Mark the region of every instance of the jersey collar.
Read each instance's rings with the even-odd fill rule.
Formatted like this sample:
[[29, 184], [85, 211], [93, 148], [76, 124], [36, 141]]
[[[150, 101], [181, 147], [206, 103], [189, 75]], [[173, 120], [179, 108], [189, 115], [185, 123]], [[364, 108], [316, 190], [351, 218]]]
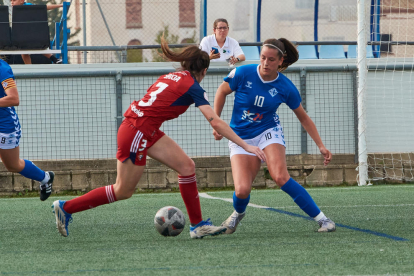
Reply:
[[260, 63], [257, 67], [257, 72], [258, 76], [263, 83], [270, 83], [275, 81], [278, 80], [278, 79], [280, 75], [279, 71], [278, 74], [276, 78], [272, 80], [268, 81], [264, 81], [261, 76], [259, 71]]
[[[218, 46], [219, 48], [218, 43], [216, 39], [215, 34], [211, 35], [213, 36], [213, 40], [214, 44], [213, 46]], [[229, 38], [228, 40], [226, 36], [226, 38], [223, 46], [224, 49], [224, 47], [228, 47], [229, 45]]]

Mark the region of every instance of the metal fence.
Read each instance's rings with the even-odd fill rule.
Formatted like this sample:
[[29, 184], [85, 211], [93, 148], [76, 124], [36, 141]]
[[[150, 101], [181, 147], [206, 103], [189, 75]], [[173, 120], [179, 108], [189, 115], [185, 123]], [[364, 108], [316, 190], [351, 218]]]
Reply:
[[[285, 1], [263, 0], [188, 0], [71, 0], [67, 23], [71, 31], [69, 45], [91, 46], [154, 45], [158, 44], [163, 31], [169, 43], [199, 43], [204, 36], [212, 34], [214, 20], [218, 18], [227, 18], [230, 28], [229, 36], [241, 42], [257, 42], [274, 37], [285, 37], [292, 41], [357, 41], [357, 2], [353, 0], [299, 0]], [[413, 17], [414, 5], [413, 1], [372, 0], [367, 2], [365, 14], [370, 25], [369, 32], [369, 40], [382, 42], [395, 41], [413, 41]], [[70, 53], [70, 63], [75, 64], [85, 63], [150, 62], [156, 60], [157, 55], [154, 49], [131, 50], [122, 59], [121, 52], [108, 51], [104, 52], [87, 51]], [[400, 57], [408, 57], [414, 55], [414, 48], [406, 45], [396, 45], [392, 47], [384, 43], [374, 49], [375, 57], [381, 50], [381, 56]], [[50, 31], [54, 35], [54, 23], [59, 21], [62, 9], [49, 10]], [[27, 0], [35, 4], [53, 4], [56, 0]], [[0, 4], [10, 5], [10, 0], [0, 0]], [[348, 47], [344, 45], [344, 51], [348, 51]]]
[[[21, 103], [17, 110], [22, 126], [21, 152], [23, 157], [33, 160], [82, 159], [99, 159], [114, 158], [116, 153], [116, 140], [117, 128], [122, 119], [123, 114], [133, 100], [137, 100], [145, 94], [148, 87], [162, 74], [172, 71], [174, 69], [131, 69], [97, 70], [89, 67], [89, 70], [74, 72], [59, 72], [15, 73], [21, 98]], [[301, 91], [304, 106], [316, 124], [327, 147], [334, 153], [355, 153], [354, 113], [355, 81], [354, 72], [342, 66], [337, 66], [323, 69], [315, 67], [303, 68], [297, 67], [289, 68], [286, 74]], [[213, 139], [211, 128], [199, 110], [192, 105], [188, 111], [177, 119], [163, 123], [162, 130], [179, 144], [187, 154], [193, 157], [210, 156], [228, 156], [227, 139], [218, 142]], [[285, 134], [287, 145], [287, 154], [298, 154], [303, 153], [315, 154], [319, 153], [312, 140], [305, 134], [293, 112], [283, 104], [278, 111]], [[211, 68], [201, 84], [208, 93], [210, 101], [213, 104], [215, 91], [229, 71], [229, 68]], [[225, 121], [230, 122], [234, 96], [229, 95], [222, 116]], [[171, 68], [169, 63], [167, 68]]]

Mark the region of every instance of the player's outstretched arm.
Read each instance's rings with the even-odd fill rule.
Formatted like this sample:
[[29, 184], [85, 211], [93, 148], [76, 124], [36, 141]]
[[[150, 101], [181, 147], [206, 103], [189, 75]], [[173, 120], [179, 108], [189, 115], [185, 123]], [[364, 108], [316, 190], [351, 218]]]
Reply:
[[19, 104], [19, 96], [18, 91], [16, 87], [13, 87], [5, 90], [6, 96], [0, 99], [0, 107], [7, 107], [18, 106]]
[[[218, 88], [216, 92], [214, 103], [214, 112], [216, 113], [218, 117], [220, 117], [226, 100], [227, 95], [231, 94], [233, 92], [227, 82], [223, 82]], [[220, 140], [224, 137], [221, 134], [214, 129], [213, 134], [216, 140]]]
[[258, 156], [259, 159], [266, 161], [265, 153], [258, 147], [249, 145], [244, 141], [232, 130], [228, 124], [219, 118], [210, 105], [203, 105], [198, 107], [213, 128], [215, 130], [223, 136], [240, 146], [245, 150]]
[[324, 145], [316, 127], [316, 126], [312, 120], [308, 115], [301, 105], [299, 107], [293, 110], [299, 120], [304, 128], [314, 141], [318, 147], [321, 153], [324, 157], [324, 166], [328, 165], [332, 158], [332, 154], [331, 153]]

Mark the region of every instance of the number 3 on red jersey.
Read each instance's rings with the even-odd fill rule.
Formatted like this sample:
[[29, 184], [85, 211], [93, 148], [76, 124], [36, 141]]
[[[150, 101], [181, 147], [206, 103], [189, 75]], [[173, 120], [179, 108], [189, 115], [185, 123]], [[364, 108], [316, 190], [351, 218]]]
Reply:
[[168, 84], [167, 84], [160, 82], [156, 84], [156, 87], [158, 87], [158, 89], [150, 93], [150, 100], [149, 98], [148, 102], [143, 102], [145, 101], [141, 100], [140, 99], [139, 106], [151, 106], [156, 99], [158, 94], [160, 93], [168, 87]]

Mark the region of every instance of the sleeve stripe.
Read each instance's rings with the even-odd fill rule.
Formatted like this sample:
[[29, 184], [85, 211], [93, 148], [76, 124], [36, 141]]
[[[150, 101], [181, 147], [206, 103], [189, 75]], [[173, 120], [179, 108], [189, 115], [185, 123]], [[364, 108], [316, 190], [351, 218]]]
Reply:
[[11, 88], [16, 87], [16, 84], [13, 78], [9, 78], [1, 82], [2, 86], [5, 91]]

